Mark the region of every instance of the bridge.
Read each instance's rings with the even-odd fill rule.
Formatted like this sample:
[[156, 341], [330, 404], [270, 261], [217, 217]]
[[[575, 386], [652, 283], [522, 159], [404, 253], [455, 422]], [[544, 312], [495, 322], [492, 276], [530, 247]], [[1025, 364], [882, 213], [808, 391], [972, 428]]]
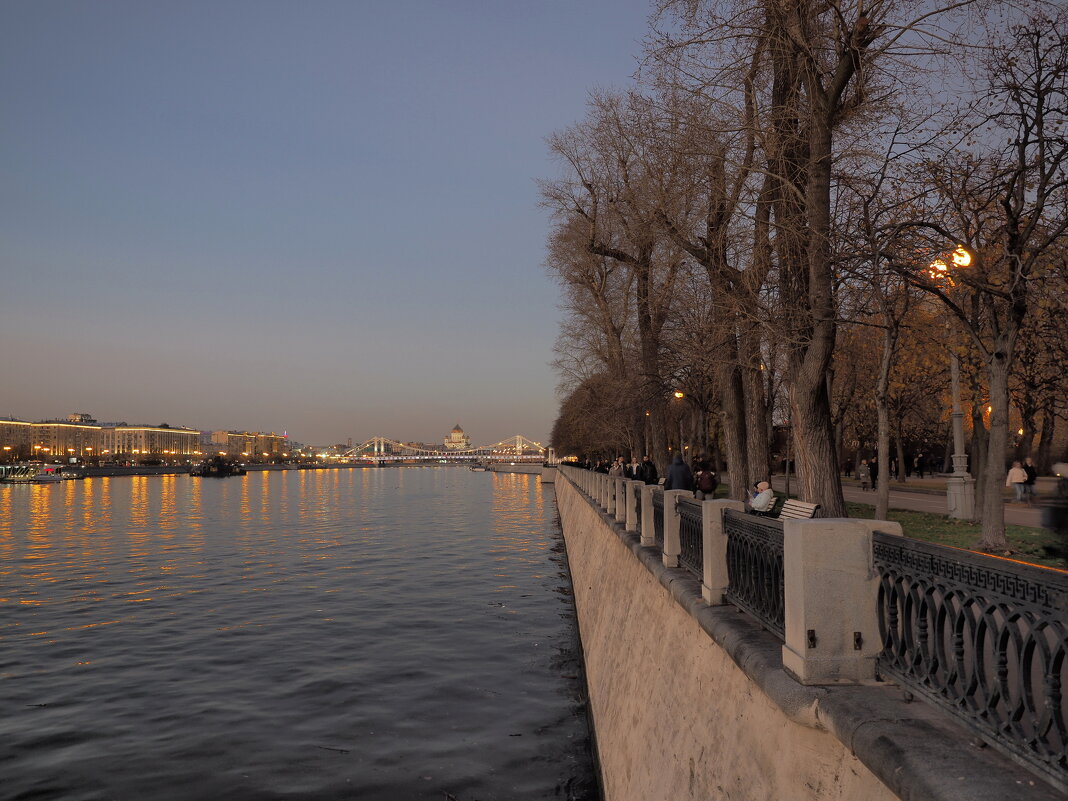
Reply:
[[518, 434], [499, 442], [483, 446], [459, 450], [439, 448], [426, 448], [409, 443], [404, 443], [382, 436], [376, 436], [342, 453], [341, 458], [349, 461], [377, 465], [403, 463], [460, 463], [490, 461], [525, 462], [543, 462], [546, 457], [546, 448], [539, 443]]

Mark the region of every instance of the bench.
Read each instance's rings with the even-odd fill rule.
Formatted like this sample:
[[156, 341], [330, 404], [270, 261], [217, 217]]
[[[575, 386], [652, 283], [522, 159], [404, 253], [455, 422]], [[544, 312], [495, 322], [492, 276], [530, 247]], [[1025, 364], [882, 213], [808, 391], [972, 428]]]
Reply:
[[750, 513], [760, 516], [778, 520], [791, 519], [811, 519], [820, 507], [820, 505], [793, 499], [777, 500], [772, 509], [763, 513], [754, 511]]
[[819, 504], [810, 503], [788, 498], [783, 504], [777, 516], [777, 519], [809, 519], [813, 517], [816, 511], [820, 508]]

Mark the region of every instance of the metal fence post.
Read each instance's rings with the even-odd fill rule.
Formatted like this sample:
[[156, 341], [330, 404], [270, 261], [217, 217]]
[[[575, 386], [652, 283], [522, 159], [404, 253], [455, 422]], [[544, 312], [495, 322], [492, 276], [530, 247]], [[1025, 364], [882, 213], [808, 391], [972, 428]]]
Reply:
[[784, 645], [782, 649], [783, 668], [803, 684], [855, 683], [875, 678], [876, 657], [882, 649], [877, 608], [879, 579], [873, 565], [872, 548], [872, 529], [900, 531], [899, 524], [849, 519], [784, 520]]
[[680, 531], [680, 517], [676, 504], [679, 497], [693, 497], [693, 492], [686, 490], [664, 490], [664, 529], [663, 562], [666, 567], [679, 567], [679, 556], [681, 552]]
[[702, 596], [706, 603], [713, 606], [725, 605], [724, 594], [729, 584], [727, 557], [727, 548], [728, 538], [724, 526], [723, 514], [726, 508], [744, 512], [744, 504], [738, 501], [728, 500], [707, 500], [702, 503], [703, 535], [703, 567]]

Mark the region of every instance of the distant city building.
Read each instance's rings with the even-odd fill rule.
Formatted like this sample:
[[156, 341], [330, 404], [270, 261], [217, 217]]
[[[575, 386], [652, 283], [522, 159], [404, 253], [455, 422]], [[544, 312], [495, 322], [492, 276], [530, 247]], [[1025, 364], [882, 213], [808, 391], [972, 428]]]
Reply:
[[32, 459], [55, 460], [100, 458], [105, 460], [154, 458], [197, 457], [222, 451], [229, 455], [258, 459], [279, 457], [289, 452], [289, 441], [285, 435], [257, 432], [205, 432], [165, 423], [156, 426], [128, 424], [124, 422], [100, 423], [91, 415], [84, 413], [72, 413], [62, 420], [31, 422], [10, 418], [0, 419], [0, 461], [7, 462]]
[[445, 438], [443, 445], [446, 450], [465, 450], [471, 448], [471, 440], [469, 436], [465, 434], [462, 428], [457, 424]]
[[33, 456], [35, 424], [30, 422], [12, 419], [0, 419], [0, 460], [7, 462], [27, 460]]
[[106, 457], [155, 457], [192, 456], [200, 454], [200, 432], [197, 430], [163, 424], [159, 426], [141, 426], [121, 424], [111, 427], [104, 427], [101, 432], [102, 455]]
[[278, 435], [274, 433], [229, 431], [214, 431], [211, 436], [211, 448], [226, 455], [251, 459], [259, 459], [280, 457], [288, 453], [288, 439], [283, 435]]

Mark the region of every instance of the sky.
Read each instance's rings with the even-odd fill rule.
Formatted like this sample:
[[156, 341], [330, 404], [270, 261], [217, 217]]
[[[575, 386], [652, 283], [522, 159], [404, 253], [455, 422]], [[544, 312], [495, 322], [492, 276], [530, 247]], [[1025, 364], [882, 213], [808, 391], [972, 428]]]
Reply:
[[0, 11], [0, 415], [36, 421], [84, 411], [103, 421], [280, 432], [305, 443], [361, 442], [373, 436], [437, 442], [458, 422], [479, 446], [519, 433], [545, 443], [558, 405], [552, 367], [560, 295], [543, 268], [548, 221], [535, 181], [558, 175], [544, 138], [582, 118], [590, 91], [629, 85], [650, 11], [649, 0], [312, 0], [108, 1], [6, 0]]

